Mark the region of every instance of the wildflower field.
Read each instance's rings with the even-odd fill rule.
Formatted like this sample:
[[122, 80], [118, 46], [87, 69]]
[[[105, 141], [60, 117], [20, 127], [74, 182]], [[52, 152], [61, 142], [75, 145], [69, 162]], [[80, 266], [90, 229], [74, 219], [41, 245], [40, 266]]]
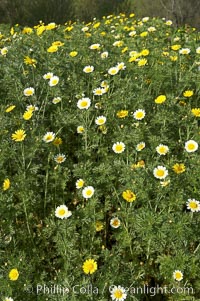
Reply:
[[132, 14], [128, 16], [121, 14], [117, 16], [112, 15], [89, 23], [71, 22], [61, 25], [40, 23], [32, 28], [16, 25], [8, 30], [4, 28], [0, 35], [0, 94], [1, 100], [0, 113], [1, 125], [0, 136], [1, 192], [0, 211], [1, 215], [0, 228], [1, 259], [0, 272], [0, 298], [5, 301], [50, 300], [146, 301], [151, 300], [175, 301], [200, 300], [200, 237], [199, 233], [200, 207], [200, 159], [199, 154], [200, 132], [200, 33], [194, 28], [187, 27], [175, 28], [170, 20], [155, 18], [138, 19]]

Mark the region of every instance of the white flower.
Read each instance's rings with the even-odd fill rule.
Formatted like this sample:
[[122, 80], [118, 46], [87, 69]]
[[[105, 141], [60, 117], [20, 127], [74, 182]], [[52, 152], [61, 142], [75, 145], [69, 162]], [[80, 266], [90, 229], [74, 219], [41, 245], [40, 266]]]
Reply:
[[81, 29], [84, 33], [85, 32], [89, 30], [89, 29], [90, 28], [86, 26]]
[[84, 127], [80, 125], [80, 126], [77, 127], [77, 132], [78, 134], [82, 134], [84, 131]]
[[166, 155], [169, 150], [169, 147], [165, 145], [161, 144], [157, 146], [156, 149], [157, 153], [160, 155]]
[[59, 81], [59, 77], [57, 76], [53, 76], [50, 78], [49, 85], [50, 86], [52, 87], [57, 85]]
[[57, 103], [61, 102], [61, 97], [54, 97], [52, 101], [53, 104], [57, 104]]
[[97, 88], [93, 90], [94, 95], [96, 95], [100, 96], [106, 93], [106, 89], [101, 87]]
[[59, 164], [63, 163], [66, 159], [66, 156], [63, 154], [59, 154], [55, 156], [54, 157], [55, 162]]
[[188, 209], [189, 209], [193, 212], [199, 212], [200, 210], [200, 202], [194, 199], [188, 199], [187, 204], [186, 202], [187, 208]]
[[154, 177], [156, 177], [158, 179], [164, 179], [166, 178], [168, 174], [168, 169], [167, 171], [166, 167], [162, 166], [156, 166], [158, 167], [154, 168], [153, 173]]
[[179, 270], [175, 270], [173, 273], [173, 278], [177, 281], [181, 281], [183, 278], [183, 273]]
[[117, 142], [113, 144], [112, 149], [114, 152], [119, 154], [123, 152], [124, 152], [125, 148], [125, 144], [122, 142]]
[[79, 189], [83, 187], [84, 185], [84, 180], [82, 179], [78, 179], [76, 182], [76, 188]]
[[106, 51], [101, 53], [101, 58], [104, 59], [108, 57], [108, 52]]
[[138, 151], [140, 151], [144, 149], [145, 147], [145, 142], [139, 142], [141, 143], [137, 144], [136, 149]]
[[55, 211], [55, 216], [61, 219], [62, 219], [66, 218], [65, 219], [71, 216], [72, 215], [71, 211], [68, 210], [68, 206], [67, 208], [65, 205], [61, 205], [57, 207]]
[[190, 53], [192, 51], [188, 48], [183, 48], [179, 50], [179, 53], [185, 55]]
[[86, 97], [86, 98], [79, 99], [77, 103], [77, 107], [80, 109], [88, 109], [89, 108], [91, 104], [91, 100], [90, 99]]
[[43, 78], [46, 80], [48, 80], [52, 78], [54, 76], [53, 73], [49, 72], [45, 74], [44, 74]]
[[123, 287], [119, 285], [120, 286], [114, 286], [110, 288], [111, 297], [113, 301], [124, 301], [126, 299], [127, 295], [126, 291]]
[[198, 143], [197, 142], [193, 140], [188, 140], [190, 141], [185, 142], [185, 149], [188, 153], [195, 152], [198, 148]]
[[100, 44], [96, 43], [97, 44], [93, 44], [89, 46], [90, 49], [95, 50], [100, 48]]
[[47, 143], [52, 142], [55, 138], [55, 133], [51, 132], [47, 132], [43, 137], [43, 141]]
[[6, 298], [2, 301], [14, 301], [14, 299], [10, 297], [4, 297]]
[[116, 75], [119, 71], [120, 70], [116, 67], [111, 67], [110, 69], [109, 67], [108, 74], [112, 75]]
[[100, 126], [101, 125], [105, 124], [106, 120], [106, 117], [104, 116], [99, 116], [95, 119], [95, 123]]
[[94, 71], [94, 67], [89, 65], [87, 67], [86, 65], [83, 69], [83, 72], [88, 73], [90, 73]]
[[82, 192], [83, 197], [86, 199], [91, 198], [93, 196], [94, 192], [94, 188], [92, 186], [88, 186], [84, 188]]
[[2, 48], [0, 51], [2, 56], [6, 56], [7, 52], [8, 52], [8, 48], [6, 47]]
[[118, 62], [116, 67], [119, 69], [117, 70], [125, 70], [126, 68], [125, 63], [123, 62], [119, 63]]
[[146, 114], [144, 110], [143, 109], [139, 109], [135, 111], [133, 115], [133, 117], [137, 120], [142, 120], [145, 116]]
[[200, 54], [200, 48], [199, 46], [196, 50], [196, 53], [199, 54]]
[[35, 91], [34, 88], [30, 87], [25, 89], [24, 90], [24, 95], [26, 96], [30, 96], [34, 95]]
[[114, 217], [110, 220], [110, 224], [112, 228], [116, 228], [120, 227], [121, 222], [118, 217]]

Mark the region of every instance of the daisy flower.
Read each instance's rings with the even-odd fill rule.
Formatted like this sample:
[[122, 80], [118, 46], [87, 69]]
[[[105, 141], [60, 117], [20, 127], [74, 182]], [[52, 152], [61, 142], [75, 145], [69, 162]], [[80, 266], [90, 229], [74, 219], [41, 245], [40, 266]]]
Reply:
[[109, 67], [108, 74], [112, 75], [116, 75], [119, 71], [120, 70], [116, 67], [111, 67], [110, 69]]
[[45, 80], [49, 80], [50, 79], [54, 76], [53, 73], [49, 72], [45, 74], [44, 73], [43, 77]]
[[89, 65], [90, 66], [86, 66], [83, 68], [83, 72], [88, 73], [90, 73], [94, 71], [94, 67]]
[[75, 182], [77, 183], [75, 184], [77, 189], [79, 189], [83, 187], [84, 185], [84, 180], [83, 179], [79, 179]]
[[113, 228], [119, 228], [121, 223], [121, 222], [118, 217], [113, 217], [110, 221], [110, 226]]
[[65, 205], [61, 205], [57, 207], [55, 211], [55, 216], [61, 219], [65, 219], [71, 216], [72, 215], [71, 211], [68, 210], [68, 206], [67, 208]]
[[96, 43], [97, 44], [93, 44], [89, 46], [89, 49], [96, 50], [97, 48], [97, 51], [100, 47], [100, 44]]
[[9, 279], [12, 281], [16, 281], [18, 279], [19, 275], [19, 273], [17, 269], [11, 269], [9, 273]]
[[118, 118], [124, 118], [128, 116], [128, 110], [122, 110], [118, 111], [116, 115], [117, 115]]
[[105, 124], [106, 120], [106, 117], [104, 116], [99, 116], [95, 119], [95, 123], [100, 126], [101, 125]]
[[57, 104], [57, 103], [61, 102], [61, 97], [54, 97], [52, 101], [53, 104]]
[[8, 48], [6, 47], [2, 48], [0, 51], [2, 56], [6, 56], [6, 55], [8, 52]]
[[185, 149], [188, 153], [195, 152], [198, 148], [198, 143], [197, 142], [193, 140], [188, 140], [190, 141], [185, 142]]
[[187, 208], [188, 209], [189, 209], [193, 212], [199, 212], [200, 210], [200, 202], [194, 199], [188, 199], [187, 204], [186, 202]]
[[33, 115], [33, 111], [31, 110], [27, 110], [23, 115], [23, 119], [26, 120], [32, 119], [31, 118]]
[[94, 95], [96, 95], [100, 96], [106, 93], [106, 90], [104, 88], [100, 87], [93, 90]]
[[66, 159], [66, 156], [63, 154], [59, 154], [54, 157], [54, 161], [59, 164], [63, 163]]
[[108, 57], [108, 52], [106, 51], [101, 53], [101, 58], [104, 59]]
[[191, 90], [187, 90], [183, 92], [183, 96], [185, 97], [189, 97], [188, 98], [194, 95], [194, 92]]
[[192, 114], [196, 117], [200, 117], [200, 108], [195, 108], [191, 109]]
[[12, 134], [12, 140], [17, 141], [15, 142], [20, 142], [24, 140], [26, 136], [25, 131], [21, 129], [16, 131]]
[[179, 53], [185, 55], [189, 54], [191, 51], [189, 48], [183, 48], [179, 50]]
[[55, 133], [51, 132], [47, 132], [43, 137], [43, 139], [42, 140], [47, 143], [52, 142], [55, 138]]
[[115, 301], [124, 301], [126, 299], [127, 295], [126, 291], [123, 287], [119, 286], [113, 286], [111, 290], [110, 291], [112, 300]]
[[96, 233], [97, 232], [101, 232], [99, 231], [103, 230], [104, 226], [103, 222], [99, 221], [96, 221], [95, 226]]
[[158, 179], [164, 179], [166, 178], [168, 174], [168, 169], [167, 171], [166, 167], [162, 166], [156, 166], [158, 167], [154, 168], [153, 173], [154, 177], [156, 177]]
[[173, 165], [173, 170], [176, 174], [180, 174], [184, 172], [185, 172], [186, 168], [184, 164], [182, 163], [177, 163]]
[[51, 86], [52, 87], [57, 85], [59, 81], [59, 77], [57, 76], [52, 76], [49, 81], [49, 86]]
[[91, 104], [91, 100], [90, 99], [86, 97], [86, 98], [79, 99], [77, 103], [77, 107], [80, 109], [88, 109], [89, 108]]
[[143, 109], [139, 109], [135, 111], [133, 115], [133, 117], [137, 120], [142, 120], [145, 116], [146, 114], [144, 110]]
[[160, 95], [155, 99], [155, 103], [157, 104], [161, 104], [165, 102], [166, 100], [166, 96], [164, 95]]
[[93, 196], [94, 192], [94, 188], [92, 186], [88, 186], [84, 188], [82, 192], [83, 197], [86, 199], [91, 198]]
[[35, 91], [34, 88], [30, 87], [25, 89], [24, 90], [24, 95], [26, 96], [30, 96], [34, 95]]
[[125, 190], [127, 191], [123, 191], [122, 195], [123, 199], [127, 201], [128, 202], [132, 202], [136, 200], [136, 194], [130, 190]]
[[125, 70], [126, 68], [125, 63], [123, 62], [119, 63], [118, 63], [116, 67], [119, 69], [117, 70]]
[[119, 154], [123, 152], [124, 152], [125, 148], [125, 144], [122, 142], [117, 142], [113, 144], [112, 149], [115, 153]]
[[61, 138], [57, 137], [56, 137], [53, 142], [54, 147], [55, 146], [58, 146], [62, 144], [63, 142]]
[[166, 155], [169, 150], [169, 147], [165, 145], [161, 144], [156, 147], [156, 152], [160, 155]]
[[77, 132], [78, 134], [82, 134], [84, 131], [85, 130], [83, 126], [78, 126], [77, 128]]
[[16, 106], [14, 105], [9, 106], [8, 108], [6, 108], [5, 112], [8, 113], [12, 111], [14, 109], [15, 109]]
[[199, 54], [200, 54], [200, 48], [199, 46], [196, 50], [196, 53]]
[[7, 177], [4, 181], [2, 187], [4, 192], [5, 191], [9, 189], [11, 184], [9, 179]]
[[6, 298], [2, 301], [14, 301], [14, 299], [10, 297], [4, 297]]
[[145, 142], [139, 142], [141, 143], [137, 144], [136, 149], [138, 151], [140, 151], [144, 149], [145, 147]]
[[97, 269], [97, 262], [92, 259], [87, 259], [89, 260], [86, 260], [83, 264], [82, 268], [85, 274], [93, 274]]
[[173, 272], [173, 276], [174, 280], [179, 281], [181, 281], [183, 278], [183, 274], [180, 270], [176, 270]]

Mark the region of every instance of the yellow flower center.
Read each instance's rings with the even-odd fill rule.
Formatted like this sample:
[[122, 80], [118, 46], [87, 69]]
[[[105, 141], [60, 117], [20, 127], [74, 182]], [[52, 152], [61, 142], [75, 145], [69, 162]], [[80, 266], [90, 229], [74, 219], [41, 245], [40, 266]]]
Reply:
[[59, 215], [62, 216], [65, 214], [65, 209], [60, 209], [59, 211]]
[[189, 205], [191, 209], [197, 209], [198, 207], [197, 203], [193, 202], [192, 201]]
[[88, 102], [86, 101], [82, 101], [81, 105], [82, 107], [86, 107], [88, 104]]
[[188, 145], [188, 149], [190, 150], [194, 150], [195, 146], [195, 145], [191, 143], [189, 144]]
[[118, 299], [122, 298], [123, 294], [121, 290], [120, 291], [119, 289], [114, 292], [114, 296], [117, 300]]
[[164, 174], [164, 170], [157, 170], [157, 176], [162, 177]]

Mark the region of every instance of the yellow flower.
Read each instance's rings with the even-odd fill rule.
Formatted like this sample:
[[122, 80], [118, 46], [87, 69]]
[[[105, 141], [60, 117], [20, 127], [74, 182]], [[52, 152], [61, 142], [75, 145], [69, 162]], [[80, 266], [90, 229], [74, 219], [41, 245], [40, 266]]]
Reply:
[[117, 115], [118, 118], [126, 118], [124, 117], [128, 116], [128, 111], [126, 110], [120, 110], [122, 111], [118, 111], [116, 115]]
[[29, 27], [24, 27], [22, 31], [22, 34], [31, 34], [33, 31], [33, 29]]
[[200, 108], [193, 108], [191, 111], [194, 116], [196, 117], [200, 117]]
[[9, 279], [12, 281], [16, 281], [18, 279], [19, 275], [19, 273], [17, 269], [12, 269], [9, 273]]
[[188, 98], [192, 96], [193, 96], [194, 92], [191, 90], [187, 90], [183, 92], [183, 96], [185, 97], [189, 97]]
[[77, 56], [78, 52], [76, 51], [72, 51], [68, 54], [72, 57], [73, 57]]
[[37, 30], [37, 34], [38, 36], [42, 34], [46, 29], [47, 28], [43, 25], [42, 25], [38, 27]]
[[96, 221], [95, 226], [96, 232], [101, 232], [99, 231], [103, 230], [104, 226], [103, 222], [99, 221]]
[[139, 66], [143, 66], [147, 64], [147, 59], [140, 59], [138, 62], [138, 66], [141, 67]]
[[26, 120], [32, 119], [31, 118], [33, 114], [33, 110], [27, 110], [23, 115], [23, 119]]
[[10, 187], [10, 180], [7, 178], [6, 178], [3, 183], [3, 190], [5, 191], [9, 189]]
[[136, 196], [135, 193], [134, 193], [130, 190], [125, 190], [127, 191], [123, 191], [122, 195], [123, 199], [127, 201], [128, 202], [132, 202], [136, 200]]
[[170, 60], [173, 61], [177, 61], [178, 57], [176, 56], [170, 56]]
[[47, 52], [52, 53], [56, 52], [58, 50], [58, 46], [54, 45], [50, 46], [47, 50]]
[[141, 51], [140, 54], [140, 55], [144, 56], [148, 56], [149, 54], [149, 50], [147, 49], [145, 49]]
[[172, 50], [176, 51], [180, 49], [181, 47], [181, 45], [177, 44], [173, 45], [171, 47]]
[[10, 106], [4, 111], [7, 113], [12, 111], [16, 106], [14, 105]]
[[50, 23], [47, 25], [45, 27], [46, 30], [51, 30], [56, 28], [57, 27], [55, 23], [53, 22], [51, 23]]
[[16, 142], [20, 142], [24, 140], [26, 136], [25, 131], [21, 129], [16, 131], [14, 131], [16, 132], [12, 134], [12, 140], [15, 140]]
[[173, 165], [173, 170], [176, 174], [180, 174], [184, 172], [185, 172], [186, 168], [184, 164], [182, 163], [177, 163]]
[[89, 259], [85, 261], [82, 267], [85, 274], [93, 274], [97, 269], [97, 262], [92, 259]]
[[142, 37], [146, 37], [148, 34], [148, 32], [146, 31], [144, 32], [143, 32], [139, 35]]
[[161, 104], [166, 101], [166, 96], [164, 95], [160, 95], [155, 99], [155, 103], [160, 104]]
[[53, 142], [53, 145], [58, 146], [62, 144], [63, 142], [61, 138], [57, 137], [56, 137]]
[[56, 41], [52, 43], [52, 46], [55, 46], [60, 47], [64, 45], [64, 43], [60, 41]]
[[133, 170], [139, 168], [144, 168], [145, 167], [145, 163], [144, 160], [141, 160], [136, 163], [131, 165], [131, 170]]
[[92, 28], [98, 28], [99, 27], [101, 23], [99, 22], [98, 22], [92, 26], [94, 27]]
[[31, 66], [36, 67], [37, 60], [36, 62], [36, 60], [31, 58], [28, 56], [27, 55], [24, 59], [24, 63], [27, 65], [33, 65]]

